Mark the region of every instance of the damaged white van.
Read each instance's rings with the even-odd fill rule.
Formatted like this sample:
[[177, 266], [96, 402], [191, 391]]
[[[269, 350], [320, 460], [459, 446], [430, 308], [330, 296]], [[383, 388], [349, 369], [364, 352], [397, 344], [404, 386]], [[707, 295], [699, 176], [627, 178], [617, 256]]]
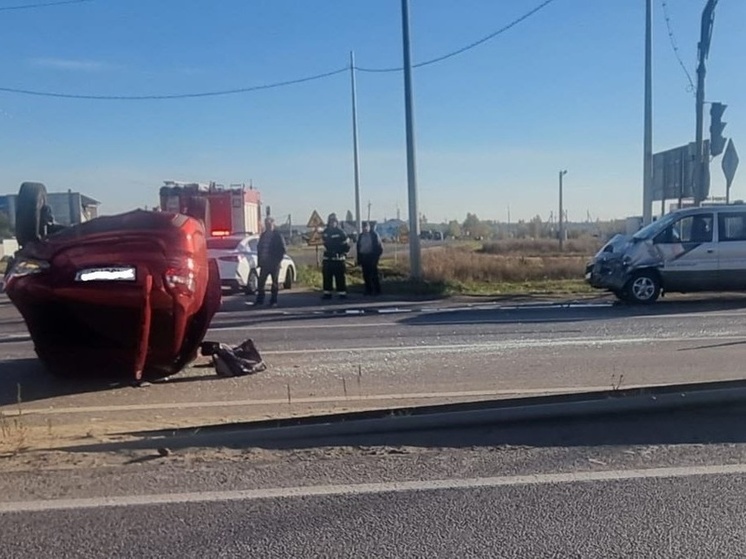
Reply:
[[733, 205], [716, 205], [682, 209], [668, 214], [642, 229], [632, 236], [616, 235], [600, 250], [586, 268], [585, 279], [591, 286], [612, 291], [619, 299], [633, 303], [649, 304], [654, 302], [665, 292], [728, 291], [746, 290], [746, 204]]

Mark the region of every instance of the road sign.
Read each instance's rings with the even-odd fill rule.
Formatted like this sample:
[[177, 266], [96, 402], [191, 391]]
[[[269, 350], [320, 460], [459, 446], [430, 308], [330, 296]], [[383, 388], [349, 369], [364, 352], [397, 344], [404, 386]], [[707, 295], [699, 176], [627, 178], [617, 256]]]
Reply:
[[311, 215], [308, 222], [307, 227], [310, 228], [316, 229], [324, 226], [324, 222], [323, 220], [316, 210], [314, 210]]
[[724, 154], [721, 164], [727, 183], [727, 188], [730, 189], [737, 169], [739, 164], [739, 159], [733, 140], [730, 139]]
[[317, 229], [311, 233], [307, 242], [308, 246], [319, 246], [323, 244], [323, 236], [321, 232]]
[[[696, 148], [694, 142], [689, 144], [654, 154], [653, 159], [653, 200], [669, 200], [681, 198], [685, 199], [694, 197], [695, 189], [694, 189], [697, 165], [696, 164]], [[705, 174], [705, 192], [709, 192], [709, 174]], [[704, 147], [705, 153], [709, 153], [709, 140], [705, 140]]]

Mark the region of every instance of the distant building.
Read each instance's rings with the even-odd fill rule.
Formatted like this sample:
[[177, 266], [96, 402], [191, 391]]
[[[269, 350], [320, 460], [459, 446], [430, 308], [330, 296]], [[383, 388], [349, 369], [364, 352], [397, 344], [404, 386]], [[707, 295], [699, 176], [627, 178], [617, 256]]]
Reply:
[[400, 231], [402, 226], [407, 226], [406, 222], [400, 219], [391, 219], [375, 225], [375, 229], [382, 241], [391, 241], [395, 240], [399, 237]]
[[[91, 220], [98, 216], [98, 208], [100, 202], [90, 197], [76, 192], [69, 191], [61, 193], [47, 193], [48, 205], [52, 208], [52, 212], [56, 222], [67, 226]], [[15, 228], [15, 221], [17, 194], [0, 195], [0, 213], [5, 214], [12, 230]]]

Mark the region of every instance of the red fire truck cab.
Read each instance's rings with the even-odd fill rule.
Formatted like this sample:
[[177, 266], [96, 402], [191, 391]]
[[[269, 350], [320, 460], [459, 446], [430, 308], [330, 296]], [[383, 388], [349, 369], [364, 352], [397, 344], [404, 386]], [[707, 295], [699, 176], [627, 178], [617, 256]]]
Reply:
[[160, 207], [162, 211], [173, 213], [186, 213], [193, 205], [196, 198], [204, 208], [206, 228], [209, 236], [226, 236], [244, 234], [259, 234], [262, 230], [262, 212], [260, 191], [244, 184], [233, 184], [226, 186], [212, 182], [206, 184], [165, 181], [160, 190]]

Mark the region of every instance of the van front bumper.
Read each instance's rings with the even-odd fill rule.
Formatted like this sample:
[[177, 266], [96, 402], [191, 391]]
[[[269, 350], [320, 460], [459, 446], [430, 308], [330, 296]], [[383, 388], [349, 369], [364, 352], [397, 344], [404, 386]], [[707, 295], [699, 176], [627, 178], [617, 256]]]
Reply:
[[594, 288], [605, 289], [616, 291], [622, 290], [625, 286], [629, 278], [627, 269], [622, 264], [620, 260], [611, 260], [591, 263], [586, 266], [585, 277], [586, 282]]

